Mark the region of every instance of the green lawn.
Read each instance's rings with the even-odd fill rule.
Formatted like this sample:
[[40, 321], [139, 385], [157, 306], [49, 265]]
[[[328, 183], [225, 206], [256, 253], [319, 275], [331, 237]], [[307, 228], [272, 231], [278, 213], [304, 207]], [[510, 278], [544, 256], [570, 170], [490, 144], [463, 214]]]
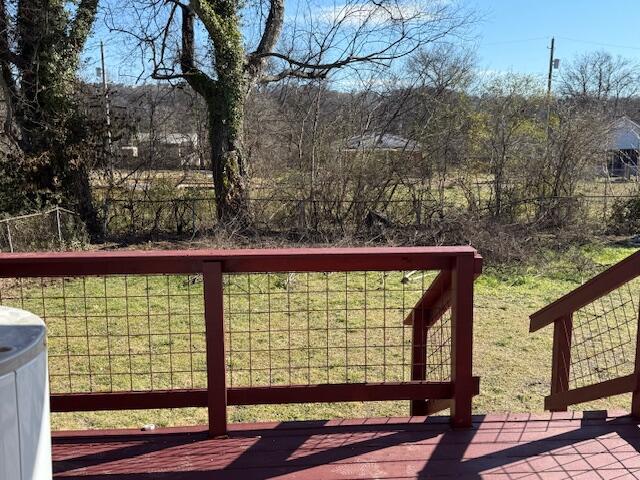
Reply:
[[[357, 272], [324, 274], [239, 275], [226, 277], [225, 308], [227, 317], [228, 379], [233, 386], [303, 383], [408, 380], [411, 331], [401, 323], [435, 274], [413, 275], [408, 283], [402, 281], [402, 273]], [[206, 386], [202, 309], [202, 283], [199, 277], [176, 276], [120, 277], [8, 282], [2, 287], [2, 304], [22, 307], [44, 316], [48, 323], [52, 391], [106, 391], [201, 387]], [[474, 401], [475, 412], [541, 411], [543, 398], [549, 392], [552, 328], [528, 334], [528, 315], [634, 251], [628, 248], [596, 246], [547, 256], [537, 267], [488, 268], [476, 282], [474, 370], [481, 378], [481, 393]], [[401, 415], [408, 414], [407, 402], [365, 403], [230, 407], [230, 421], [245, 421]], [[150, 422], [161, 426], [206, 423], [205, 409], [53, 414], [53, 427], [57, 429], [127, 426], [137, 427]], [[437, 346], [446, 352], [446, 329], [435, 329], [429, 344], [433, 353], [427, 360], [430, 380], [446, 380]], [[628, 398], [619, 397], [585, 406], [588, 408], [628, 408]]]

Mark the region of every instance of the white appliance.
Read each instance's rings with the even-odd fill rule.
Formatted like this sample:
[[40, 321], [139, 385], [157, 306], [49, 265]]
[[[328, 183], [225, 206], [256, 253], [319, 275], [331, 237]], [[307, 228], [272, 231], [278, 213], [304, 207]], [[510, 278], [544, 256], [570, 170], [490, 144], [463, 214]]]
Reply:
[[48, 480], [52, 478], [51, 445], [46, 340], [46, 329], [43, 321], [38, 317], [23, 310], [0, 306], [0, 480]]

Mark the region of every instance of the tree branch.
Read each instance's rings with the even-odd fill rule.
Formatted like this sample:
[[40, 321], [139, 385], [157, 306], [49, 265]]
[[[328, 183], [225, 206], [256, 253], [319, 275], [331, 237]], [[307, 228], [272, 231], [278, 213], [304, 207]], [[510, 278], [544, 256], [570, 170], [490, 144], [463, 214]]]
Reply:
[[260, 41], [255, 51], [248, 55], [247, 62], [247, 70], [250, 76], [254, 79], [260, 75], [264, 69], [266, 55], [272, 51], [281, 35], [284, 19], [284, 0], [270, 0], [270, 7], [268, 16], [266, 20], [264, 30]]
[[258, 82], [262, 84], [277, 82], [290, 77], [310, 80], [317, 79], [325, 79], [329, 72], [325, 70], [312, 70], [314, 71], [299, 69], [285, 69], [275, 74], [269, 75], [264, 75], [259, 78]]
[[98, 0], [81, 0], [77, 8], [76, 14], [71, 24], [68, 35], [68, 40], [74, 52], [78, 52], [83, 48], [94, 22], [97, 12]]
[[214, 85], [215, 81], [195, 65], [195, 56], [194, 51], [195, 47], [194, 20], [195, 14], [191, 7], [180, 2], [170, 0], [173, 5], [173, 9], [168, 24], [171, 23], [171, 19], [176, 8], [180, 8], [182, 17], [181, 28], [180, 73], [176, 73], [173, 68], [161, 68], [163, 61], [164, 53], [168, 32], [168, 28], [164, 29], [160, 58], [159, 62], [155, 66], [151, 76], [154, 80], [172, 80], [181, 79], [186, 81], [195, 91], [204, 96], [208, 87]]
[[0, 61], [4, 64], [12, 63], [17, 66], [19, 66], [19, 56], [11, 50], [9, 40], [9, 28], [5, 0], [0, 0]]
[[300, 69], [327, 71], [339, 68], [356, 63], [381, 63], [400, 58], [402, 56], [407, 56], [416, 49], [400, 54], [387, 54], [383, 52], [378, 52], [362, 56], [350, 55], [342, 59], [333, 62], [325, 63], [316, 63], [294, 59], [284, 54], [276, 52], [270, 52], [260, 55], [263, 57], [272, 57], [280, 59], [291, 65]]
[[182, 76], [192, 88], [202, 95], [206, 97], [206, 87], [214, 83], [214, 80], [195, 66], [194, 55], [195, 42], [194, 27], [194, 12], [180, 3], [182, 17], [181, 38], [182, 43], [181, 47], [180, 64]]

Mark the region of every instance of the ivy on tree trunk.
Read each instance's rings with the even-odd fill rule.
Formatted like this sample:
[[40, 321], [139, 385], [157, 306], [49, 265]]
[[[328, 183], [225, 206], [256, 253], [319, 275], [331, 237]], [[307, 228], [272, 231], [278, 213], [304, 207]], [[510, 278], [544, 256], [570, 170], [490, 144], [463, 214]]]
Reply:
[[35, 204], [63, 201], [80, 212], [90, 231], [96, 233], [98, 226], [89, 181], [89, 173], [82, 150], [82, 144], [86, 137], [84, 122], [75, 99], [76, 74], [82, 51], [96, 16], [98, 0], [80, 0], [72, 15], [66, 0], [18, 0], [15, 16], [9, 15], [6, 0], [0, 0], [0, 67], [2, 78], [0, 82], [7, 107], [7, 117], [5, 121], [5, 132], [21, 150], [20, 158], [7, 160], [18, 164], [16, 178], [29, 193], [29, 202]]
[[[246, 227], [250, 223], [247, 194], [246, 161], [243, 143], [244, 107], [249, 92], [263, 68], [264, 61], [260, 59], [249, 60], [244, 49], [238, 10], [239, 2], [235, 0], [192, 0], [190, 6], [182, 5], [182, 44], [180, 60], [181, 76], [198, 93], [204, 98], [208, 111], [208, 132], [211, 154], [211, 163], [218, 219], [224, 223], [234, 222]], [[202, 21], [213, 46], [213, 67], [215, 75], [211, 76], [196, 67], [194, 59], [194, 29], [193, 24], [195, 15]], [[282, 19], [277, 17], [270, 30], [274, 38], [263, 47], [270, 49], [279, 35]], [[275, 5], [282, 16], [282, 0], [274, 0]], [[155, 74], [154, 78], [169, 78], [161, 74]]]

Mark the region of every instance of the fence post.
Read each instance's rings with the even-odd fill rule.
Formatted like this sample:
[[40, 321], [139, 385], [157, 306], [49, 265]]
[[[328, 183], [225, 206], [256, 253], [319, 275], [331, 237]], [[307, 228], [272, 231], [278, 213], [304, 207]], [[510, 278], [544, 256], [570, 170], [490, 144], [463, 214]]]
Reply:
[[12, 254], [14, 251], [13, 244], [10, 227], [10, 222], [8, 221], [7, 220], [6, 224], [8, 240], [10, 251]]
[[451, 406], [451, 422], [453, 427], [467, 428], [472, 425], [472, 415], [473, 381], [472, 373], [473, 327], [473, 293], [474, 271], [474, 255], [462, 255], [457, 257], [452, 273], [451, 323], [452, 333], [451, 358], [451, 379], [454, 391]]
[[61, 224], [60, 211], [59, 206], [56, 206], [56, 215], [57, 229], [58, 233], [59, 243], [62, 248], [63, 245], [63, 239], [62, 235]]
[[[426, 380], [426, 326], [429, 312], [422, 308], [418, 308], [413, 311], [412, 336], [412, 353], [411, 380]], [[410, 416], [418, 416], [427, 415], [427, 405], [426, 400], [412, 400], [410, 404]]]
[[[571, 360], [572, 322], [572, 313], [560, 318], [554, 322], [554, 328], [552, 358], [551, 394], [569, 391], [569, 379]], [[567, 411], [567, 405], [562, 408], [551, 409], [551, 411]]]
[[227, 435], [227, 396], [224, 333], [223, 282], [221, 262], [203, 262], [204, 308], [206, 344], [207, 378], [209, 435], [213, 437]]

